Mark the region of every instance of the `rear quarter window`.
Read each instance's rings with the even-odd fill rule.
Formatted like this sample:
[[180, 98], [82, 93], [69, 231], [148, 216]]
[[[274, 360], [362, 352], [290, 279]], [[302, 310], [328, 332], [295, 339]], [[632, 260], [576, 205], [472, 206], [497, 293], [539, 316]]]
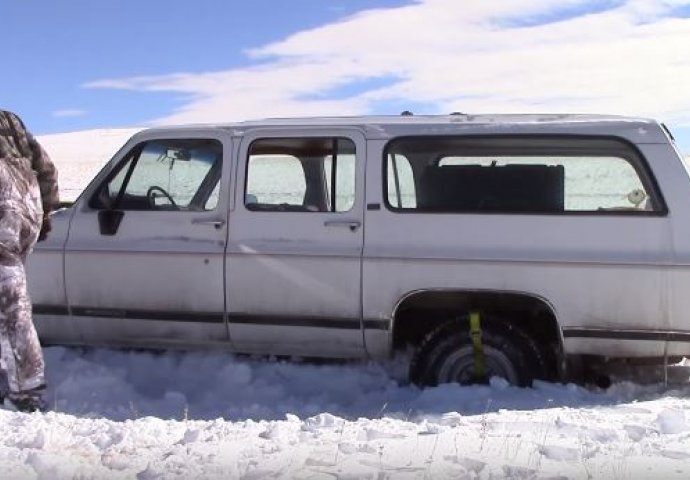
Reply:
[[386, 201], [389, 210], [403, 212], [498, 213], [565, 214], [569, 213], [604, 214], [660, 215], [667, 211], [645, 161], [633, 146], [618, 139], [556, 137], [526, 138], [486, 137], [482, 138], [426, 136], [395, 139], [388, 144], [384, 154]]

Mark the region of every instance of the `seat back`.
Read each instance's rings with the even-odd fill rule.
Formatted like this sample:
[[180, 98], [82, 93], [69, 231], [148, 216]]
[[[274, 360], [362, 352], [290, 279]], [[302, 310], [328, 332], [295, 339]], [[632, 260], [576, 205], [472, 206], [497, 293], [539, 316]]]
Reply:
[[564, 208], [565, 171], [563, 166], [535, 165], [516, 165], [494, 166], [468, 165], [427, 166], [420, 180], [418, 187], [418, 208], [432, 211], [477, 212], [562, 212]]

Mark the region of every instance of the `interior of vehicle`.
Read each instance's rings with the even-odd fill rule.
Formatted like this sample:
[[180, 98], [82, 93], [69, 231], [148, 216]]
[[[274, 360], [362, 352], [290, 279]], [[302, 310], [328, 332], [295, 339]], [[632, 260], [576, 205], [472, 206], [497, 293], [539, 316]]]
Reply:
[[306, 138], [271, 138], [256, 140], [250, 147], [247, 163], [247, 176], [245, 186], [245, 207], [253, 211], [332, 212], [346, 211], [350, 209], [354, 201], [354, 175], [355, 147], [353, 142], [347, 138], [310, 137]]
[[514, 213], [615, 212], [646, 213], [661, 212], [663, 204], [653, 188], [654, 183], [645, 165], [636, 153], [620, 143], [609, 139], [594, 139], [589, 143], [578, 142], [565, 138], [475, 138], [459, 137], [405, 137], [391, 141], [386, 150], [386, 198], [389, 208], [395, 211], [419, 211], [445, 213]]
[[91, 200], [90, 207], [97, 209], [126, 210], [172, 210], [205, 211], [212, 210], [216, 207], [222, 163], [222, 145], [217, 140], [207, 139], [171, 139], [145, 142], [138, 145], [113, 169]]

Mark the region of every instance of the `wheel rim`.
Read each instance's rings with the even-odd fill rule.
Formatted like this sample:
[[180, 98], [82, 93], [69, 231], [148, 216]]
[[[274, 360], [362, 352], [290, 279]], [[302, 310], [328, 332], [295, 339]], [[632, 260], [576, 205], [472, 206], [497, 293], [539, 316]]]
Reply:
[[[438, 369], [437, 384], [452, 383], [468, 384], [477, 383], [477, 379], [475, 375], [475, 355], [472, 347], [467, 346], [458, 349], [450, 353], [441, 364]], [[485, 374], [484, 378], [488, 379], [494, 376], [501, 377], [511, 384], [515, 385], [519, 385], [519, 374], [513, 362], [501, 351], [485, 344], [483, 349], [485, 368]]]

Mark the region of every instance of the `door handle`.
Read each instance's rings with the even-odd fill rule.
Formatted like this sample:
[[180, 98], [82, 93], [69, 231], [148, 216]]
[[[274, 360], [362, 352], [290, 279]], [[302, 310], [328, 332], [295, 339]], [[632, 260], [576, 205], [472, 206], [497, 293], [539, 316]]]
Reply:
[[325, 227], [348, 227], [351, 231], [355, 231], [361, 227], [361, 222], [356, 220], [329, 220], [324, 222]]
[[220, 229], [226, 223], [224, 220], [218, 219], [192, 219], [192, 224], [199, 225], [207, 225], [212, 226], [217, 229]]

